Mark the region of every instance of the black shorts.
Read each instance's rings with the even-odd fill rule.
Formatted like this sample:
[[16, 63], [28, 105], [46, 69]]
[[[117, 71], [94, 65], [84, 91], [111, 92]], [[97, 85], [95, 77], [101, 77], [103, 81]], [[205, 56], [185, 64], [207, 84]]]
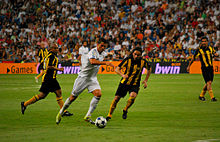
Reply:
[[202, 68], [202, 74], [204, 79], [206, 83], [209, 81], [213, 81], [214, 76], [214, 72], [213, 67], [209, 67], [205, 68]]
[[38, 70], [43, 70], [43, 62], [41, 62], [38, 68]]
[[55, 79], [53, 80], [48, 80], [47, 82], [47, 80], [43, 82], [40, 89], [39, 90], [39, 91], [44, 93], [47, 94], [50, 92], [55, 92], [57, 90], [61, 89], [61, 88], [57, 80]]
[[137, 85], [125, 85], [120, 83], [116, 92], [115, 96], [125, 97], [128, 91], [130, 95], [131, 92], [134, 92], [138, 94], [140, 87]]

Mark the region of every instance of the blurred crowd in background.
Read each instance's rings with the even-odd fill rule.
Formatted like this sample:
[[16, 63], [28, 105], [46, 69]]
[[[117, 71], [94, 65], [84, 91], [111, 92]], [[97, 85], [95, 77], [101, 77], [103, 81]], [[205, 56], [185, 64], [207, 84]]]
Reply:
[[[119, 61], [128, 56], [134, 47], [141, 47], [143, 50], [143, 57], [155, 61], [167, 60], [178, 61], [186, 61], [191, 59], [197, 47], [199, 47], [201, 37], [206, 36], [209, 40], [209, 45], [215, 48], [217, 52], [220, 52], [220, 4], [219, 0], [1, 0], [0, 5], [0, 62], [9, 61], [18, 63], [31, 62], [37, 62], [38, 58], [38, 50], [42, 42], [44, 42], [45, 48], [49, 49], [50, 43], [57, 43], [59, 47], [58, 57], [60, 61], [65, 61], [78, 62], [79, 49], [82, 45], [90, 49], [96, 47], [100, 38], [104, 38], [108, 41], [108, 45], [106, 49], [108, 53], [107, 60]], [[219, 58], [214, 59], [219, 61]]]

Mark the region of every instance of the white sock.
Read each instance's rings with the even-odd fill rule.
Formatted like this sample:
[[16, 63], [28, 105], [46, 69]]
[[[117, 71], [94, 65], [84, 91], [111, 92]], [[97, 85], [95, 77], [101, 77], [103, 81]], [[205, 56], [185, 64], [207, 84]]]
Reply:
[[96, 108], [99, 102], [100, 98], [101, 97], [98, 97], [94, 96], [91, 101], [90, 104], [89, 110], [88, 111], [86, 115], [86, 117], [89, 116], [91, 116], [91, 112], [92, 114], [93, 112]]
[[60, 110], [60, 114], [63, 115], [64, 112], [69, 106], [72, 102], [71, 103], [69, 98], [67, 98], [63, 106]]

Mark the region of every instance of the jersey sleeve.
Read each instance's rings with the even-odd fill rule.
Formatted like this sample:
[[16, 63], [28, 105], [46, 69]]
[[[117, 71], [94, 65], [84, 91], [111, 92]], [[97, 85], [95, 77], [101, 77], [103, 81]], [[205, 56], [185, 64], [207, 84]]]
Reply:
[[193, 57], [193, 61], [194, 60], [200, 55], [199, 50], [199, 48], [197, 48], [197, 51], [196, 49], [195, 53]]
[[108, 55], [104, 50], [102, 54], [105, 58], [107, 55]]
[[88, 54], [88, 58], [91, 59], [97, 59], [97, 54], [95, 50], [91, 50]]
[[83, 53], [82, 47], [80, 47], [79, 50], [79, 55], [82, 55]]
[[48, 53], [48, 49], [45, 49], [46, 53], [45, 58], [47, 56], [49, 52]]
[[49, 61], [48, 66], [53, 66], [53, 64], [55, 57], [54, 55], [50, 55], [49, 57]]
[[216, 52], [217, 51], [213, 48], [215, 47], [211, 47], [212, 49], [212, 54], [215, 54]]
[[40, 48], [38, 51], [38, 57], [41, 57], [41, 54], [42, 50]]
[[117, 66], [121, 68], [122, 68], [126, 66], [128, 61], [128, 58], [126, 58]]
[[145, 63], [144, 61], [144, 67], [148, 70], [150, 70], [151, 66], [149, 62], [145, 60], [144, 59]]

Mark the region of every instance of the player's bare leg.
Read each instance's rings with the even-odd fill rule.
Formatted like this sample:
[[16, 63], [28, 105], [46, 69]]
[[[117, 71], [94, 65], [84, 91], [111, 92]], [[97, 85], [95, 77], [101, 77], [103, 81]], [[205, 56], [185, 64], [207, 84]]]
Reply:
[[211, 98], [211, 101], [217, 101], [217, 100], [214, 96], [211, 84], [212, 84], [212, 81], [208, 81], [207, 84], [207, 89]]
[[127, 104], [123, 110], [123, 113], [122, 118], [125, 119], [127, 118], [128, 109], [132, 106], [136, 98], [137, 94], [138, 93], [132, 92], [130, 94], [129, 100], [128, 98]]
[[206, 93], [207, 89], [207, 84], [205, 84], [199, 97], [199, 98], [201, 101], [205, 101], [205, 97], [204, 97]]
[[111, 118], [114, 111], [116, 107], [118, 102], [119, 102], [121, 97], [117, 95], [116, 95], [111, 104], [110, 107], [108, 114], [106, 118], [106, 119], [108, 122]]
[[100, 100], [101, 96], [101, 90], [99, 89], [97, 89], [92, 92], [92, 93], [94, 96], [91, 101], [90, 104], [90, 106], [88, 111], [84, 118], [84, 120], [93, 124], [94, 124], [94, 123], [91, 118], [91, 114], [93, 113], [97, 106]]
[[23, 115], [25, 111], [27, 106], [33, 104], [42, 99], [43, 99], [48, 95], [42, 92], [39, 92], [41, 93], [32, 97], [32, 98], [25, 102], [21, 102], [21, 111]]
[[67, 98], [63, 106], [58, 113], [56, 117], [56, 124], [59, 124], [61, 120], [61, 118], [65, 111], [70, 105], [72, 102], [76, 100], [77, 96], [74, 96], [72, 93], [69, 98]]
[[[62, 108], [64, 104], [63, 100], [62, 93], [61, 89], [55, 91], [56, 97], [57, 102], [60, 107], [60, 110]], [[65, 110], [64, 111], [64, 112], [62, 116], [72, 116], [73, 114]]]

